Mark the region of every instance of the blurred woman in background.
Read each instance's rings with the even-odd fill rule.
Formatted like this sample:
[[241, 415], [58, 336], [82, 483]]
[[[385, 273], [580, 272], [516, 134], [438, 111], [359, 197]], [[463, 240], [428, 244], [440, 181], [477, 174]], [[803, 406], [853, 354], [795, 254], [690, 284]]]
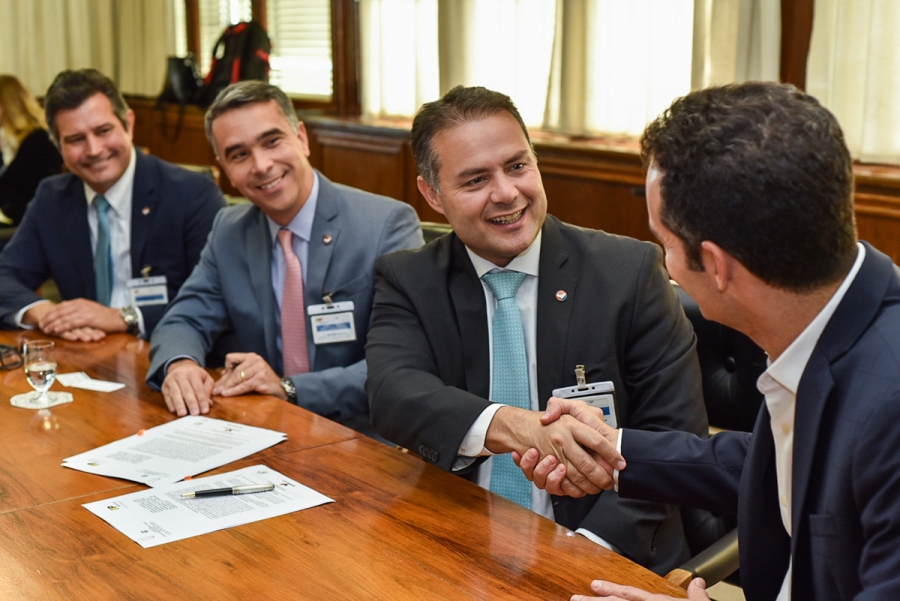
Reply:
[[2, 151], [3, 165], [0, 172], [0, 225], [16, 225], [21, 221], [28, 203], [32, 198], [40, 181], [44, 178], [61, 172], [62, 160], [60, 153], [52, 142], [47, 131], [43, 111], [35, 99], [13, 75], [0, 75], [0, 147]]

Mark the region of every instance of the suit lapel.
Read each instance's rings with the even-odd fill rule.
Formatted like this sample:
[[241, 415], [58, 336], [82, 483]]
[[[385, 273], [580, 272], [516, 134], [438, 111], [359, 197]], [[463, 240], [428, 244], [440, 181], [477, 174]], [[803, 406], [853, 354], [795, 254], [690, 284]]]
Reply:
[[[135, 149], [137, 154], [132, 196], [131, 237], [131, 248], [132, 276], [137, 277], [143, 268], [149, 265], [144, 259], [144, 251], [149, 233], [150, 227], [155, 217], [158, 203], [158, 191], [159, 187], [158, 174], [147, 156]], [[151, 275], [160, 275], [160, 273], [155, 273], [151, 271]]]
[[272, 288], [271, 265], [272, 242], [265, 214], [257, 208], [252, 208], [251, 213], [251, 219], [245, 233], [245, 246], [247, 250], [247, 263], [245, 267], [248, 272], [252, 289], [258, 304], [262, 321], [265, 346], [269, 358], [279, 358], [272, 366], [276, 373], [283, 373], [281, 357], [277, 347], [277, 306]]
[[462, 242], [454, 234], [448, 237], [450, 245], [450, 265], [448, 271], [448, 288], [455, 313], [464, 355], [466, 390], [485, 399], [489, 396], [490, 378], [489, 369], [490, 363], [487, 324], [487, 313], [484, 290]]
[[79, 284], [81, 288], [79, 296], [85, 298], [96, 299], [96, 289], [95, 276], [93, 268], [93, 249], [91, 243], [91, 237], [87, 214], [87, 202], [84, 192], [84, 185], [82, 181], [73, 175], [70, 182], [66, 197], [60, 205], [60, 212], [58, 218], [61, 225], [60, 234], [63, 239], [60, 247], [73, 254], [71, 264], [77, 269]]
[[[558, 382], [561, 374], [574, 371], [575, 365], [564, 366], [566, 345], [572, 309], [576, 300], [577, 288], [577, 266], [574, 259], [570, 259], [568, 249], [559, 229], [558, 223], [553, 217], [548, 217], [543, 227], [538, 284], [536, 340], [537, 355], [538, 398], [541, 409], [546, 408], [546, 404]], [[559, 301], [556, 296], [558, 291], [563, 291], [567, 296], [565, 301]]]
[[[339, 192], [329, 180], [319, 173], [319, 189], [315, 215], [308, 245], [307, 270], [305, 275], [304, 296], [305, 306], [322, 304], [324, 295], [336, 290], [325, 290], [325, 281], [335, 248], [340, 244], [341, 218], [338, 208], [338, 198]], [[315, 370], [316, 345], [309, 345], [309, 358], [311, 369]]]
[[894, 265], [888, 257], [865, 243], [866, 258], [855, 278], [822, 333], [808, 362], [798, 387], [795, 420], [794, 449], [792, 473], [792, 514], [793, 540], [797, 540], [809, 486], [822, 417], [830, 394], [835, 386], [830, 366], [852, 347], [875, 317], [896, 274]]

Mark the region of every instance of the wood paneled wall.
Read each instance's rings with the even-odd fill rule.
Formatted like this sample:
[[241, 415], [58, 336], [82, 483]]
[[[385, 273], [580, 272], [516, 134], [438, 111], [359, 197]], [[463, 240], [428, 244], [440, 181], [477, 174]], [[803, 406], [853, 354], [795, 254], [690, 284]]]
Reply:
[[[567, 222], [645, 240], [653, 240], [647, 225], [647, 214], [643, 196], [644, 174], [636, 149], [605, 147], [590, 143], [550, 139], [534, 139], [551, 214]], [[423, 221], [447, 222], [442, 216], [430, 208], [416, 187], [417, 172], [410, 148], [408, 126], [396, 126], [320, 117], [308, 117], [305, 121], [310, 143], [311, 163], [334, 181], [402, 200], [414, 206]], [[900, 263], [900, 167], [860, 166], [856, 170], [856, 215], [860, 238], [868, 241]], [[215, 165], [214, 155], [205, 138], [202, 110], [188, 106], [179, 139], [171, 140], [178, 109], [170, 106], [165, 133], [161, 114], [150, 101], [129, 99], [136, 113], [135, 144], [149, 148], [153, 154], [172, 162]], [[222, 175], [222, 188], [228, 194], [239, 194]]]

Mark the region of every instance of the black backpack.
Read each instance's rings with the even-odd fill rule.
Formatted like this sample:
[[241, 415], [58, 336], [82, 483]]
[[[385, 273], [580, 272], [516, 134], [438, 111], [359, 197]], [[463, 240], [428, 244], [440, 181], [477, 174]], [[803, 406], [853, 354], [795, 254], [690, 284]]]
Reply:
[[209, 106], [220, 92], [229, 85], [244, 80], [261, 80], [267, 82], [270, 68], [269, 61], [271, 42], [264, 28], [256, 21], [236, 23], [226, 28], [213, 49], [211, 67], [198, 94], [197, 103], [202, 106]]

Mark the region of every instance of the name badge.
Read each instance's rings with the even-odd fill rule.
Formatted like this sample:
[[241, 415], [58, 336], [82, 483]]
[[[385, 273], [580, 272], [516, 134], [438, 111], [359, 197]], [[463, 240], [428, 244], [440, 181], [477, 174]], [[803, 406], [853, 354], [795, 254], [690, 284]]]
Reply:
[[353, 341], [357, 340], [353, 315], [354, 304], [352, 300], [337, 303], [312, 305], [307, 308], [307, 312], [310, 317], [313, 339], [315, 344], [328, 344], [340, 342]]
[[602, 410], [605, 424], [613, 428], [618, 428], [615, 400], [614, 385], [611, 381], [588, 383], [582, 385], [556, 389], [551, 392], [554, 397], [581, 400], [591, 406]]
[[167, 288], [167, 279], [165, 275], [160, 276], [131, 278], [127, 283], [132, 306], [138, 306], [163, 305], [169, 303]]

